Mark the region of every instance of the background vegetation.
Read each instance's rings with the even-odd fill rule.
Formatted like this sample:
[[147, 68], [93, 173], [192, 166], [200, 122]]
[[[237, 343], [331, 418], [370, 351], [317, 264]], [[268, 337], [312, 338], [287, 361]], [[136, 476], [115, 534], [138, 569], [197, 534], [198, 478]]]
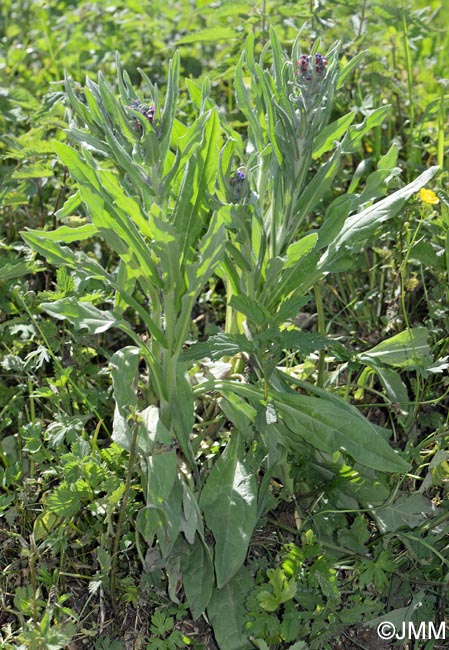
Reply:
[[[74, 649], [270, 648], [291, 650], [382, 647], [375, 630], [380, 621], [445, 621], [448, 604], [448, 351], [449, 195], [447, 191], [447, 66], [449, 7], [446, 2], [274, 2], [46, 2], [3, 0], [0, 9], [1, 256], [0, 277], [0, 640], [3, 648]], [[310, 152], [293, 159], [303, 165], [288, 183], [290, 141], [270, 125], [269, 96], [282, 103], [280, 74], [257, 76], [250, 45], [267, 70], [282, 56], [289, 57], [298, 32], [297, 53], [331, 53], [339, 40], [338, 67], [344, 71], [331, 102], [332, 79], [329, 71], [322, 119], [309, 124]], [[135, 259], [118, 245], [119, 211], [108, 222], [88, 190], [100, 178], [98, 196], [116, 206], [126, 197], [151, 215], [153, 250]], [[353, 239], [325, 225], [384, 200], [386, 212]], [[231, 465], [258, 497], [237, 512], [223, 489]], [[142, 181], [147, 160], [139, 161], [133, 144], [141, 139], [167, 153], [154, 179]], [[178, 522], [177, 541], [164, 538], [168, 524], [144, 514], [162, 493], [173, 509], [165, 518]], [[183, 215], [192, 200], [200, 228], [184, 224], [173, 234], [163, 214]], [[250, 263], [255, 237], [245, 224], [259, 218], [269, 251]], [[188, 285], [167, 299], [172, 281], [165, 263], [177, 260]], [[281, 244], [269, 233], [277, 213], [293, 215]], [[43, 238], [59, 227], [93, 228], [89, 237]], [[233, 537], [219, 522], [226, 508], [245, 535]], [[308, 257], [319, 231], [327, 263]], [[156, 106], [154, 127], [134, 98]], [[171, 321], [189, 325], [166, 345]], [[416, 650], [445, 647], [431, 639], [408, 644]], [[151, 474], [174, 477], [170, 485], [151, 483]], [[164, 392], [171, 377], [178, 390], [175, 401]], [[242, 543], [242, 566], [228, 567]], [[162, 296], [159, 321], [154, 308], [157, 294]], [[155, 385], [158, 367], [162, 367], [161, 393]], [[221, 231], [211, 218], [212, 211], [223, 219]], [[338, 439], [352, 427], [356, 440]], [[184, 242], [176, 254], [163, 245]], [[130, 75], [124, 87], [117, 67]], [[143, 448], [142, 425], [151, 444]], [[194, 201], [184, 187], [197, 187]], [[170, 299], [178, 310], [169, 320]], [[106, 322], [113, 310], [115, 330]], [[207, 181], [193, 176], [200, 167]], [[179, 64], [179, 95], [174, 91]]]

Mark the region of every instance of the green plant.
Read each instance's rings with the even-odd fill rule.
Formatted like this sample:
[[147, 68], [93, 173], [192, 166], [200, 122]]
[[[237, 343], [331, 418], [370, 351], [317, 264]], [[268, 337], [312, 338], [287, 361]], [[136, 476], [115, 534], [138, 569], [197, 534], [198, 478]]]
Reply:
[[[68, 294], [42, 303], [44, 312], [94, 336], [116, 328], [134, 344], [120, 347], [109, 359], [115, 402], [112, 439], [129, 453], [125, 491], [110, 564], [112, 596], [115, 592], [116, 561], [132, 475], [138, 469], [145, 503], [136, 518], [137, 542], [142, 559], [141, 541], [156, 546], [168, 578], [168, 593], [175, 602], [180, 579], [194, 619], [206, 611], [221, 649], [247, 648], [243, 615], [236, 603], [243, 602], [253, 582], [244, 562], [256, 524], [265, 511], [272, 476], [281, 477], [292, 495], [291, 462], [307, 460], [330, 485], [346, 472], [360, 483], [346, 481], [354, 507], [370, 509], [382, 506], [410, 463], [387, 443], [388, 432], [364, 419], [352, 405], [323, 389], [322, 356], [318, 372], [318, 386], [295, 378], [282, 363], [292, 349], [303, 356], [333, 345], [323, 334], [308, 334], [293, 324], [294, 316], [313, 290], [319, 311], [321, 278], [350, 268], [361, 246], [435, 174], [436, 168], [429, 169], [412, 182], [378, 201], [387, 191], [384, 173], [373, 178], [369, 189], [359, 195], [349, 192], [329, 201], [329, 193], [344, 154], [355, 152], [367, 131], [383, 123], [389, 107], [376, 108], [360, 125], [352, 126], [352, 112], [330, 123], [334, 93], [363, 57], [357, 56], [339, 73], [336, 46], [325, 57], [318, 52], [318, 42], [307, 56], [301, 53], [299, 36], [294, 44], [291, 58], [284, 55], [274, 29], [256, 62], [254, 37], [249, 37], [236, 70], [235, 85], [238, 105], [249, 126], [245, 141], [220, 114], [210, 95], [210, 83], [187, 86], [197, 113], [190, 125], [182, 123], [177, 113], [179, 90], [179, 55], [170, 62], [165, 99], [143, 72], [145, 97], [139, 96], [117, 59], [119, 97], [99, 73], [98, 84], [88, 79], [82, 93], [66, 78], [65, 89], [69, 114], [68, 145], [59, 135], [52, 146], [76, 184], [75, 191], [55, 215], [60, 221], [83, 207], [89, 219], [80, 226], [22, 232], [25, 241], [52, 264], [65, 267]], [[204, 286], [216, 273], [226, 284], [228, 305], [225, 331], [185, 350], [190, 335], [191, 315]], [[212, 400], [225, 448], [213, 457], [210, 468], [201, 463], [200, 449], [208, 429], [195, 425], [195, 404]], [[106, 263], [75, 245], [94, 236], [112, 253]], [[214, 362], [227, 357], [226, 379], [191, 365], [207, 356]], [[82, 481], [57, 488], [78, 510], [86, 487]], [[323, 201], [328, 207], [322, 225], [315, 229], [309, 217]], [[81, 289], [93, 280], [102, 287], [101, 302]], [[137, 381], [142, 360], [148, 373], [145, 385]]]
[[279, 565], [274, 569], [267, 569], [266, 574], [259, 570], [256, 578], [257, 586], [246, 602], [246, 622], [245, 627], [254, 645], [262, 650], [271, 647], [291, 649], [291, 643], [301, 638], [304, 644], [303, 648], [324, 650], [330, 649], [349, 623], [361, 623], [366, 616], [370, 617], [380, 610], [381, 603], [374, 603], [371, 594], [362, 585], [350, 586], [348, 558], [345, 563], [347, 571], [339, 573], [338, 568], [343, 562], [324, 554], [321, 545], [315, 538], [311, 529], [302, 533], [300, 546], [292, 543], [288, 544], [283, 548]]
[[191, 641], [178, 629], [174, 629], [175, 621], [173, 616], [167, 616], [162, 610], [158, 610], [152, 615], [150, 628], [151, 640], [147, 645], [145, 650], [174, 650], [191, 645]]
[[14, 609], [10, 610], [21, 622], [21, 631], [16, 640], [22, 642], [22, 647], [32, 650], [47, 650], [50, 646], [56, 650], [64, 648], [74, 635], [75, 628], [76, 614], [64, 604], [71, 597], [67, 594], [57, 595], [53, 578], [49, 576], [50, 580], [49, 593], [46, 602], [42, 597], [42, 588], [45, 583], [45, 578], [42, 574], [37, 577], [35, 563], [36, 548], [32, 537], [29, 546], [25, 551], [29, 558], [29, 564], [31, 584], [25, 587], [18, 587], [15, 592], [14, 599]]

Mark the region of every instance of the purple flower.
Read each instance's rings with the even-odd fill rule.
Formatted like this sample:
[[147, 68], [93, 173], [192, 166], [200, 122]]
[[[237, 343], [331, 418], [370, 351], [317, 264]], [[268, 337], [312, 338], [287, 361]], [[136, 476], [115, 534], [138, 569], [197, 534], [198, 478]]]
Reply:
[[301, 55], [299, 59], [296, 62], [296, 73], [299, 82], [309, 82], [321, 79], [324, 75], [328, 62], [326, 58], [318, 52], [315, 56], [311, 55]]
[[[155, 109], [154, 104], [148, 105], [142, 103], [138, 100], [133, 100], [129, 107], [134, 110], [139, 112], [142, 116], [146, 118], [149, 123], [152, 124], [154, 119]], [[142, 131], [142, 125], [140, 121], [136, 118], [135, 123], [136, 128], [139, 132]]]
[[241, 185], [245, 179], [246, 177], [245, 173], [240, 169], [237, 170], [231, 173], [230, 180], [230, 184], [233, 185]]
[[155, 108], [153, 104], [147, 107], [146, 107], [141, 110], [142, 115], [151, 123], [153, 122], [155, 112]]
[[249, 191], [249, 186], [244, 167], [240, 167], [229, 174], [230, 195], [229, 193], [228, 198], [231, 202], [241, 201], [240, 200], [246, 197]]

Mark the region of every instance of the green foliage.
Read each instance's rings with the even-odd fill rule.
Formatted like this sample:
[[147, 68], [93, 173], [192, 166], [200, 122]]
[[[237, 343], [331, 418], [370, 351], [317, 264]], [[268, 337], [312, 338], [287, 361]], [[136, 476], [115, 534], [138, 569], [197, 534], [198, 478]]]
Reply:
[[[199, 506], [204, 514], [206, 524], [214, 535], [216, 541], [214, 554], [215, 558], [215, 570], [217, 586], [220, 590], [228, 582], [243, 564], [254, 528], [257, 520], [257, 487], [256, 480], [250, 469], [249, 463], [242, 451], [242, 442], [237, 431], [226, 447], [224, 452], [214, 466], [201, 492]], [[240, 522], [237, 528], [235, 522]]]
[[152, 639], [146, 646], [146, 650], [175, 650], [178, 648], [188, 647], [191, 643], [187, 637], [178, 630], [173, 630], [175, 619], [171, 616], [166, 616], [163, 611], [158, 610], [152, 615], [150, 631]]
[[[76, 614], [63, 606], [71, 579], [89, 586], [86, 607], [107, 595], [114, 608], [147, 606], [148, 637], [135, 641], [141, 647], [170, 649], [193, 644], [177, 621], [190, 613], [198, 630], [205, 614], [221, 650], [282, 648], [324, 650], [349, 626], [372, 625], [388, 611], [400, 621], [418, 584], [428, 620], [444, 607], [447, 468], [447, 352], [448, 200], [443, 173], [435, 183], [436, 164], [446, 169], [444, 119], [447, 97], [435, 80], [444, 70], [444, 34], [430, 38], [430, 8], [355, 7], [354, 3], [295, 2], [195, 4], [152, 3], [151, 16], [142, 4], [124, 0], [118, 3], [56, 3], [51, 12], [39, 3], [1, 4], [0, 78], [7, 89], [0, 98], [2, 233], [0, 272], [0, 483], [0, 517], [15, 551], [22, 547], [31, 578], [26, 590], [14, 583], [15, 564], [5, 543], [5, 622], [1, 619], [4, 647], [65, 647], [75, 634]], [[258, 537], [276, 523], [276, 557], [256, 552]], [[122, 647], [122, 641], [94, 635], [97, 647]], [[294, 528], [277, 519], [282, 508], [294, 509]], [[179, 609], [160, 608], [164, 590]]]

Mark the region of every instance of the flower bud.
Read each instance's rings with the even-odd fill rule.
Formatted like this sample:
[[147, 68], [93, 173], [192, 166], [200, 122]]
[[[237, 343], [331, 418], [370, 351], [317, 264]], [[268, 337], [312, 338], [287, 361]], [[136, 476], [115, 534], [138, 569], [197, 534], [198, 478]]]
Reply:
[[322, 54], [318, 53], [315, 56], [311, 55], [301, 55], [296, 64], [296, 73], [299, 84], [312, 82], [318, 80], [324, 76], [328, 63], [326, 58]]
[[229, 177], [229, 184], [232, 191], [232, 196], [230, 197], [233, 202], [237, 201], [245, 197], [248, 193], [249, 187], [245, 172], [243, 167], [241, 167], [236, 170], [232, 172]]
[[[129, 108], [139, 112], [142, 116], [146, 118], [149, 123], [152, 124], [154, 119], [155, 109], [154, 104], [148, 105], [142, 103], [136, 99], [130, 104]], [[140, 121], [136, 118], [135, 125], [137, 131], [142, 132], [142, 125]]]

